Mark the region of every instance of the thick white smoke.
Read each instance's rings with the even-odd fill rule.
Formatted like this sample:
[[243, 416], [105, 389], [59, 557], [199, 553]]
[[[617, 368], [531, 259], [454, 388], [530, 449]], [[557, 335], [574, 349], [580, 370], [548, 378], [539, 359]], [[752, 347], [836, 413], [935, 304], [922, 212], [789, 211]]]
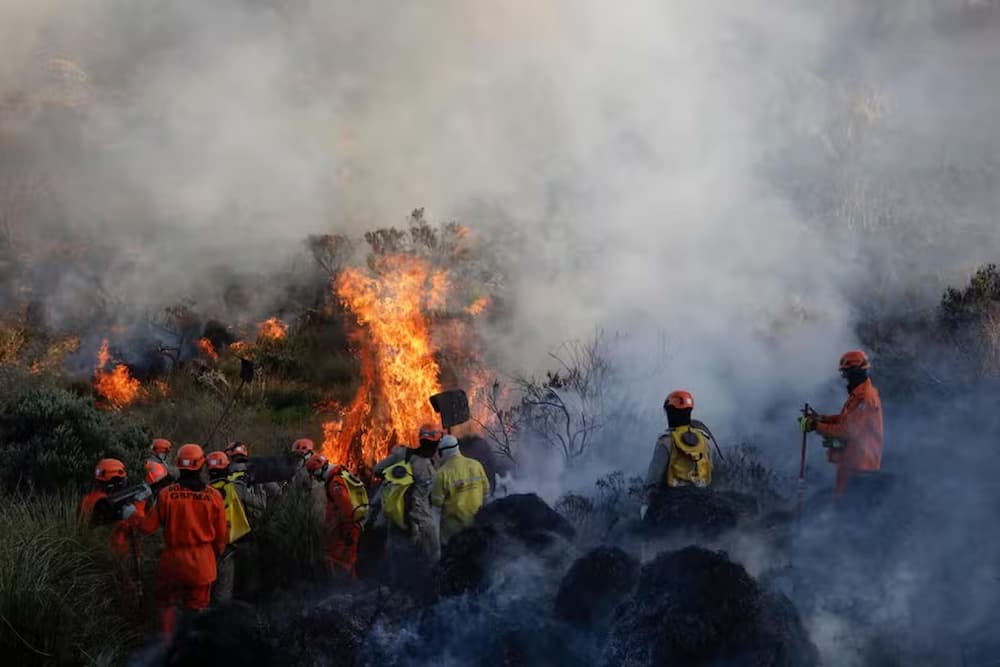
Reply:
[[[506, 371], [536, 371], [553, 345], [602, 329], [625, 334], [620, 376], [642, 408], [655, 414], [666, 390], [683, 386], [695, 392], [702, 415], [724, 432], [759, 428], [774, 397], [804, 399], [852, 344], [857, 294], [891, 296], [914, 284], [924, 297], [983, 257], [983, 241], [996, 237], [987, 221], [997, 197], [984, 156], [996, 141], [974, 128], [997, 109], [996, 86], [985, 86], [990, 30], [966, 4], [900, 0], [874, 9], [863, 3], [824, 7], [784, 1], [726, 4], [640, 0], [612, 5], [591, 0], [398, 3], [224, 1], [207, 4], [102, 1], [79, 7], [14, 0], [2, 7], [0, 93], [8, 102], [4, 135], [23, 159], [3, 160], [4, 182], [39, 174], [52, 196], [36, 227], [127, 249], [95, 269], [122, 306], [148, 309], [180, 295], [206, 300], [219, 266], [264, 272], [284, 264], [309, 232], [363, 230], [399, 222], [412, 207], [425, 206], [433, 218], [457, 218], [482, 232], [507, 268], [515, 325], [492, 341]], [[52, 285], [48, 315], [57, 320], [93, 286], [89, 279], [69, 272]], [[937, 169], [954, 163], [964, 170], [951, 190], [920, 192]], [[949, 236], [945, 197], [961, 201], [962, 239]]]

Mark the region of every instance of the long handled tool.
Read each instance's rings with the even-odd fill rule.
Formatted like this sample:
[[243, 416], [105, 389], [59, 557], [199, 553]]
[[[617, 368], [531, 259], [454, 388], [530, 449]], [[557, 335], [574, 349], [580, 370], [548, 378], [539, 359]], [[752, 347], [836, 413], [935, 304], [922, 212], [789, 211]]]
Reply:
[[[805, 483], [806, 458], [807, 444], [807, 433], [803, 430], [802, 435], [800, 468], [797, 489], [796, 516], [798, 517], [800, 513], [804, 493]], [[803, 407], [802, 411], [803, 417], [808, 417], [813, 411], [807, 402]]]
[[141, 566], [140, 562], [138, 541], [135, 532], [134, 528], [129, 528], [128, 533], [130, 555], [131, 563], [133, 570], [134, 583], [136, 592], [136, 600], [141, 614], [145, 612], [145, 605]]
[[213, 428], [209, 436], [205, 439], [204, 444], [206, 448], [210, 447], [213, 439], [228, 415], [234, 404], [239, 393], [247, 383], [254, 379], [254, 366], [252, 362], [241, 358], [241, 364], [240, 383], [232, 394], [219, 419]]

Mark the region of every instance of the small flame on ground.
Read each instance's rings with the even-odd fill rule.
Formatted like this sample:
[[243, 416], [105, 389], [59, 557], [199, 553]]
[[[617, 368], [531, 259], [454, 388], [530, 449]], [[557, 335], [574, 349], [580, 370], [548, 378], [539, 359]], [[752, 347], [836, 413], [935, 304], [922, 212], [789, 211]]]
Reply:
[[113, 410], [119, 410], [131, 404], [139, 397], [141, 389], [141, 383], [136, 379], [132, 377], [128, 367], [122, 364], [118, 364], [110, 371], [103, 370], [108, 366], [111, 359], [108, 340], [104, 340], [98, 353], [98, 361], [95, 371], [95, 378], [94, 385], [97, 392]]
[[259, 338], [267, 340], [279, 340], [284, 339], [287, 335], [288, 325], [276, 317], [272, 317], [258, 325], [258, 332]]
[[202, 338], [197, 341], [197, 346], [202, 353], [214, 361], [218, 361], [219, 355], [211, 341], [206, 338]]

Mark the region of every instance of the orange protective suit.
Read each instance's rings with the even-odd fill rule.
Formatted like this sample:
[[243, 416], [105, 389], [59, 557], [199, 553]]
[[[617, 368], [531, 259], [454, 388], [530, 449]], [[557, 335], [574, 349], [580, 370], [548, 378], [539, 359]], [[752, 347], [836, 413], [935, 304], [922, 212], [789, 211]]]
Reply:
[[848, 485], [853, 472], [860, 471], [878, 471], [881, 466], [883, 443], [883, 417], [880, 396], [869, 378], [851, 391], [847, 401], [838, 415], [822, 415], [817, 419], [816, 430], [822, 437], [836, 439], [842, 444], [841, 448], [827, 450], [828, 461], [837, 465], [836, 478], [836, 496], [841, 496]]
[[338, 474], [334, 474], [326, 484], [327, 505], [325, 511], [325, 545], [328, 561], [333, 568], [346, 573], [353, 577], [356, 576], [356, 564], [361, 528], [354, 519], [354, 508], [345, 480]]
[[209, 486], [194, 490], [177, 482], [160, 492], [156, 504], [141, 522], [141, 532], [152, 533], [162, 525], [165, 547], [159, 563], [157, 590], [163, 632], [172, 633], [175, 619], [174, 607], [192, 610], [204, 609], [209, 605], [211, 586], [217, 577], [216, 560], [222, 554], [229, 539], [222, 496], [218, 491]]
[[100, 500], [107, 497], [107, 492], [102, 489], [94, 489], [84, 496], [81, 500], [78, 512], [81, 519], [89, 524], [92, 520], [94, 511], [97, 504]]

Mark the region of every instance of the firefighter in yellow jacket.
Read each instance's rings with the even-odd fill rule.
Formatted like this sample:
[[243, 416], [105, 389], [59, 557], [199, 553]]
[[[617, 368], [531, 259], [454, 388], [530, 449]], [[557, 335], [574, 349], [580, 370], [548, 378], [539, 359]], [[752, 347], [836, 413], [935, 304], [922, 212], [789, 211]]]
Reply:
[[490, 484], [483, 467], [477, 460], [466, 457], [460, 453], [458, 440], [453, 435], [446, 435], [441, 439], [438, 449], [443, 462], [434, 475], [431, 492], [431, 504], [441, 509], [440, 536], [442, 544], [447, 543], [449, 539], [464, 528], [470, 525], [490, 491]]
[[712, 480], [712, 459], [709, 445], [713, 438], [711, 433], [703, 423], [691, 418], [694, 405], [693, 396], [687, 391], [675, 390], [668, 395], [663, 406], [668, 420], [668, 430], [658, 438], [646, 478], [646, 500], [640, 511], [643, 518], [653, 495], [664, 488], [673, 488], [684, 486], [709, 487]]

